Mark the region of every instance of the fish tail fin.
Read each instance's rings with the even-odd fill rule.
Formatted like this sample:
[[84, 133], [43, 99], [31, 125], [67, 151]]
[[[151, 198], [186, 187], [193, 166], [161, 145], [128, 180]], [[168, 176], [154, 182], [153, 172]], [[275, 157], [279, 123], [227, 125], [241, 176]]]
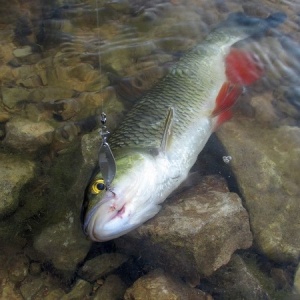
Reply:
[[248, 16], [241, 12], [237, 12], [235, 13], [231, 13], [225, 21], [220, 24], [217, 28], [217, 30], [224, 30], [221, 28], [226, 28], [226, 30], [229, 30], [238, 34], [242, 32], [248, 36], [252, 36], [259, 37], [263, 35], [268, 29], [277, 27], [278, 26], [285, 21], [287, 17], [285, 13], [281, 12], [277, 12], [272, 14], [268, 17], [266, 19], [262, 19], [254, 17]]

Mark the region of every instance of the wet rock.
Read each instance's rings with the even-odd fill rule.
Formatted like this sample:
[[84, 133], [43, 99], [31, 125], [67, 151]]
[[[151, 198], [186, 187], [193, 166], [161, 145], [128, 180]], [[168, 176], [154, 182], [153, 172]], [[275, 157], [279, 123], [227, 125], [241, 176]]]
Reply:
[[24, 299], [13, 283], [8, 281], [4, 278], [0, 277], [0, 298], [3, 299], [18, 300], [22, 300]]
[[120, 300], [125, 298], [123, 298], [127, 287], [124, 283], [118, 276], [114, 275], [109, 275], [105, 280], [104, 284], [97, 290], [95, 294], [92, 298], [94, 300], [103, 300], [101, 299], [110, 300]]
[[8, 121], [10, 117], [9, 113], [1, 111], [0, 112], [0, 123], [4, 123]]
[[191, 288], [169, 275], [160, 270], [154, 270], [148, 274], [138, 279], [126, 292], [124, 296], [124, 300], [141, 300], [143, 299], [154, 300], [158, 299], [163, 300], [177, 299], [204, 300], [212, 300], [211, 296], [197, 289]]
[[14, 56], [18, 58], [21, 57], [25, 57], [31, 54], [32, 54], [32, 50], [30, 46], [23, 46], [25, 47], [15, 49], [13, 52]]
[[269, 294], [266, 288], [262, 282], [267, 283], [268, 287], [272, 283], [270, 279], [260, 271], [254, 261], [253, 261], [251, 265], [246, 263], [239, 255], [233, 255], [229, 263], [225, 266], [219, 269], [212, 277], [208, 279], [213, 286], [213, 294], [221, 295], [221, 299], [246, 299], [244, 300], [260, 299], [262, 300], [271, 299]]
[[88, 300], [88, 297], [92, 290], [92, 288], [91, 284], [83, 280], [79, 279], [76, 283], [75, 285], [70, 292], [62, 297], [61, 300], [81, 300], [87, 298]]
[[62, 298], [65, 294], [65, 293], [62, 289], [56, 288], [58, 289], [50, 290], [48, 294], [43, 296], [43, 299], [46, 300], [58, 300], [62, 299]]
[[29, 266], [29, 261], [27, 257], [24, 255], [20, 254], [11, 257], [9, 263], [9, 270], [10, 270], [9, 274], [9, 278], [12, 282], [17, 283], [23, 281], [28, 274]]
[[297, 268], [294, 280], [294, 290], [296, 294], [300, 296], [300, 268], [298, 265], [298, 268]]
[[2, 100], [3, 104], [10, 109], [15, 107], [18, 103], [29, 100], [29, 96], [31, 91], [29, 89], [17, 86], [13, 87], [2, 86], [1, 88]]
[[238, 187], [243, 196], [250, 218], [252, 230], [257, 247], [271, 259], [280, 262], [297, 262], [300, 254], [300, 224], [297, 220], [300, 212], [299, 198], [300, 194], [299, 154], [300, 140], [300, 129], [296, 127], [284, 126], [273, 129], [267, 129], [262, 127], [253, 120], [235, 118], [234, 120], [225, 124], [217, 133], [228, 153], [232, 158], [231, 166], [236, 176]]
[[90, 247], [90, 242], [86, 240], [82, 232], [80, 223], [79, 216], [70, 211], [64, 215], [65, 216], [63, 220], [45, 228], [42, 231], [39, 235], [34, 238], [34, 247], [42, 256], [37, 255], [37, 258], [41, 258], [46, 261], [51, 262], [55, 268], [63, 274], [67, 278], [75, 272], [78, 263], [84, 259]]
[[106, 276], [111, 273], [119, 267], [125, 262], [128, 260], [128, 257], [122, 254], [118, 253], [106, 253], [90, 260], [86, 262], [83, 266], [79, 271], [79, 275], [84, 279], [90, 282], [96, 281], [96, 280], [105, 276]]
[[48, 102], [61, 100], [71, 98], [75, 95], [74, 91], [70, 89], [62, 87], [50, 86], [45, 86], [47, 87], [42, 87], [32, 90], [30, 97], [33, 101], [38, 102], [42, 101], [43, 103]]
[[217, 176], [208, 176], [195, 186], [184, 192], [175, 196], [166, 203], [158, 215], [128, 235], [116, 240], [117, 246], [126, 252], [151, 261], [151, 265], [157, 265], [167, 269], [196, 283], [201, 275], [208, 276], [230, 260], [231, 255], [236, 250], [251, 247], [252, 240], [247, 213], [243, 207], [240, 199], [235, 193], [229, 193], [225, 181]]
[[49, 124], [45, 122], [31, 122], [30, 120], [23, 118], [17, 118], [12, 119], [6, 123], [6, 135], [3, 144], [17, 150], [25, 151], [30, 152], [34, 152], [42, 147], [51, 143], [52, 139], [52, 135], [54, 128]]
[[41, 272], [42, 271], [41, 266], [40, 264], [36, 262], [32, 262], [29, 267], [29, 273], [32, 275], [39, 275]]
[[19, 204], [19, 194], [22, 187], [32, 179], [34, 175], [35, 165], [34, 163], [28, 160], [23, 160], [16, 156], [7, 154], [0, 154], [0, 192], [1, 196], [0, 205], [0, 219], [15, 211]]
[[20, 289], [21, 293], [25, 300], [26, 299], [32, 299], [39, 291], [42, 288], [43, 284], [43, 280], [42, 278], [28, 277], [27, 277], [20, 287]]

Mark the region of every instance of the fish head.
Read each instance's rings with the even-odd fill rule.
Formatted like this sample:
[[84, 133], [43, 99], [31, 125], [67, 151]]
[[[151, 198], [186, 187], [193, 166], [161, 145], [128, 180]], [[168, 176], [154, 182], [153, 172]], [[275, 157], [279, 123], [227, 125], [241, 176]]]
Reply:
[[156, 180], [156, 171], [151, 156], [144, 155], [139, 153], [133, 153], [121, 156], [116, 156], [116, 162], [117, 172], [111, 185], [107, 190], [100, 172], [93, 177], [90, 184], [87, 189], [86, 195], [88, 204], [83, 222], [83, 227], [86, 234], [94, 241], [105, 241], [113, 239], [125, 234], [134, 229], [156, 214], [159, 210], [159, 206], [149, 201], [155, 188]]

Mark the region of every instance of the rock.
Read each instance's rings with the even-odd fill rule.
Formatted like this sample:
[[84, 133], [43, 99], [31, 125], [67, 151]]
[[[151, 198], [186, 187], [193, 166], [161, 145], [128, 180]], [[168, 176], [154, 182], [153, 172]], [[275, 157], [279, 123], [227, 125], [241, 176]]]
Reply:
[[208, 276], [230, 260], [232, 253], [238, 249], [244, 249], [250, 247], [252, 243], [252, 236], [250, 230], [248, 216], [242, 205], [240, 198], [235, 193], [229, 193], [225, 181], [217, 176], [208, 176], [195, 186], [177, 195], [165, 204], [160, 213], [155, 217], [144, 224], [136, 230], [115, 241], [118, 247], [127, 253], [135, 255], [149, 261], [151, 265], [163, 267], [174, 273], [198, 283], [199, 276]]
[[32, 50], [30, 46], [26, 45], [28, 46], [21, 47], [23, 48], [18, 48], [13, 51], [14, 56], [18, 58], [23, 57], [25, 57], [31, 54], [32, 54]]
[[75, 285], [70, 292], [62, 297], [61, 300], [77, 300], [88, 299], [88, 297], [92, 290], [92, 288], [91, 284], [83, 280], [79, 279], [76, 283]]
[[152, 300], [174, 300], [178, 299], [203, 300], [212, 300], [211, 296], [197, 289], [191, 288], [184, 284], [178, 280], [160, 270], [154, 270], [148, 274], [138, 279], [133, 285], [133, 286], [126, 290], [124, 297], [125, 300], [145, 300], [143, 299]]
[[247, 300], [258, 299], [264, 300], [271, 299], [292, 299], [291, 296], [292, 296], [290, 287], [286, 288], [278, 288], [276, 284], [265, 270], [261, 262], [259, 262], [256, 255], [250, 253], [246, 253], [242, 256], [234, 254], [228, 265], [221, 268], [212, 276], [207, 279], [212, 287], [212, 290], [208, 289], [212, 296], [218, 295], [218, 298], [226, 300], [233, 299], [243, 299]]
[[0, 123], [4, 123], [8, 121], [10, 117], [10, 115], [6, 112], [4, 112], [0, 111]]
[[300, 269], [299, 264], [294, 278], [294, 290], [296, 294], [300, 296]]
[[127, 288], [123, 281], [117, 276], [115, 275], [109, 275], [105, 280], [104, 284], [97, 290], [95, 294], [92, 298], [94, 300], [103, 300], [101, 299], [110, 300], [119, 300], [124, 299], [124, 294]]
[[29, 267], [29, 273], [32, 275], [39, 275], [41, 272], [42, 271], [41, 266], [40, 264], [36, 262], [32, 262]]
[[5, 280], [4, 278], [0, 278], [0, 284], [1, 282], [0, 289], [0, 297], [1, 299], [18, 300], [22, 300], [24, 299], [21, 294], [17, 291], [14, 284], [10, 282]]
[[42, 256], [44, 260], [52, 263], [55, 268], [63, 274], [67, 278], [73, 274], [76, 270], [78, 263], [84, 259], [90, 247], [90, 242], [86, 240], [82, 232], [82, 231], [78, 214], [75, 217], [73, 212], [70, 211], [65, 214], [65, 218], [59, 222], [56, 223], [43, 229], [39, 235], [34, 237], [34, 247]]
[[10, 214], [16, 210], [19, 204], [19, 194], [22, 187], [32, 179], [34, 175], [35, 168], [35, 164], [29, 160], [21, 159], [17, 156], [6, 154], [0, 153], [0, 192], [1, 196], [0, 203], [0, 219]]
[[82, 278], [90, 282], [96, 281], [96, 280], [105, 276], [106, 276], [111, 273], [119, 267], [125, 262], [129, 259], [125, 255], [118, 253], [105, 253], [101, 255], [86, 262], [85, 263], [78, 273]]
[[241, 299], [250, 300], [254, 299], [261, 300], [271, 299], [269, 293], [260, 281], [260, 279], [263, 281], [268, 282], [268, 285], [272, 283], [258, 268], [253, 261], [251, 266], [245, 263], [245, 261], [238, 255], [233, 255], [231, 261], [225, 266], [219, 269], [212, 277], [208, 279], [213, 287], [213, 291], [212, 295], [216, 294], [220, 295], [222, 299]]
[[34, 152], [42, 147], [50, 144], [52, 140], [52, 136], [54, 129], [51, 125], [45, 122], [31, 122], [30, 120], [17, 117], [13, 119], [6, 123], [6, 135], [3, 144], [17, 150], [30, 152]]
[[300, 143], [300, 129], [296, 127], [284, 126], [272, 129], [266, 129], [252, 120], [236, 118], [232, 121], [224, 124], [217, 133], [228, 153], [232, 157], [231, 166], [236, 178], [239, 189], [242, 195], [249, 213], [252, 230], [257, 247], [271, 259], [280, 262], [297, 262], [300, 254], [300, 224], [297, 220], [300, 213], [300, 205], [299, 201], [300, 191], [300, 171], [299, 167], [300, 161], [299, 151]]
[[28, 258], [24, 255], [23, 254], [19, 254], [11, 257], [9, 263], [9, 270], [10, 270], [9, 274], [9, 278], [12, 282], [17, 283], [21, 282], [25, 279], [28, 274], [29, 266], [29, 262]]
[[39, 291], [42, 288], [43, 284], [43, 279], [39, 277], [38, 278], [32, 277], [27, 277], [25, 281], [23, 282], [22, 283], [20, 289], [21, 293], [25, 300], [26, 299], [32, 299]]
[[65, 292], [61, 289], [58, 288], [58, 289], [51, 290], [47, 295], [44, 295], [42, 299], [47, 300], [61, 300], [65, 294]]
[[31, 93], [30, 89], [25, 88], [17, 86], [12, 87], [2, 86], [1, 88], [2, 100], [3, 104], [10, 109], [14, 108], [17, 104], [24, 101], [28, 101], [29, 99], [30, 91]]

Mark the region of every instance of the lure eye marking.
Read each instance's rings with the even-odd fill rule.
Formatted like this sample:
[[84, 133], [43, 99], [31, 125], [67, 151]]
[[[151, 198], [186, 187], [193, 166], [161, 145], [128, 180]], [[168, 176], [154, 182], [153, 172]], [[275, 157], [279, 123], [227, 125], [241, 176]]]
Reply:
[[91, 193], [97, 195], [95, 194], [99, 194], [101, 191], [106, 190], [106, 186], [104, 182], [104, 179], [100, 178], [102, 179], [98, 179], [93, 182], [91, 186]]

